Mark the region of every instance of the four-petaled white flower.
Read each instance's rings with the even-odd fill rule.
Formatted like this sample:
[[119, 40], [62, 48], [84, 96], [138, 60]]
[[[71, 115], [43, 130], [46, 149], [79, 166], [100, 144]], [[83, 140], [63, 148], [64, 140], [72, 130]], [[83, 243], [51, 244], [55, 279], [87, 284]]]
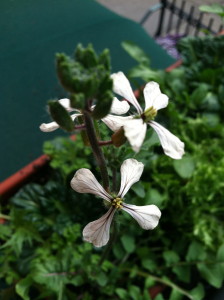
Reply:
[[184, 143], [178, 138], [162, 126], [153, 120], [156, 115], [158, 110], [164, 108], [168, 105], [168, 97], [164, 94], [161, 93], [159, 86], [156, 82], [149, 82], [145, 87], [143, 91], [145, 100], [145, 110], [143, 111], [138, 102], [133, 92], [128, 80], [122, 72], [119, 72], [111, 75], [113, 81], [113, 88], [114, 92], [125, 98], [136, 108], [138, 115], [134, 115], [125, 117], [108, 115], [101, 120], [113, 131], [116, 131], [123, 127], [124, 133], [130, 144], [135, 152], [139, 151], [145, 137], [148, 123], [157, 133], [165, 154], [175, 159], [180, 159], [184, 153]]
[[[128, 111], [130, 107], [127, 101], [120, 101], [115, 97], [114, 96], [112, 103], [110, 111], [110, 113], [118, 115], [124, 114]], [[76, 111], [77, 113], [71, 115], [72, 120], [74, 121], [77, 117], [82, 115], [81, 111], [77, 109], [72, 108], [70, 105], [70, 100], [66, 98], [65, 99], [61, 99], [57, 101], [69, 112]], [[55, 122], [51, 122], [49, 123], [42, 123], [40, 126], [40, 130], [44, 132], [51, 132], [59, 128], [60, 126]], [[95, 106], [92, 106], [92, 110], [94, 107]]]
[[161, 213], [158, 207], [154, 205], [139, 206], [127, 204], [124, 201], [124, 197], [130, 188], [134, 183], [138, 182], [143, 171], [144, 165], [140, 162], [134, 159], [126, 159], [121, 166], [121, 183], [120, 190], [116, 197], [113, 196], [106, 192], [89, 169], [82, 168], [76, 172], [71, 182], [71, 186], [76, 192], [83, 193], [89, 193], [97, 195], [107, 201], [110, 206], [109, 210], [101, 218], [86, 225], [83, 231], [83, 238], [97, 247], [101, 247], [107, 244], [109, 238], [110, 226], [115, 212], [120, 209], [125, 211], [131, 215], [139, 224], [142, 228], [147, 230], [155, 228], [158, 224]]

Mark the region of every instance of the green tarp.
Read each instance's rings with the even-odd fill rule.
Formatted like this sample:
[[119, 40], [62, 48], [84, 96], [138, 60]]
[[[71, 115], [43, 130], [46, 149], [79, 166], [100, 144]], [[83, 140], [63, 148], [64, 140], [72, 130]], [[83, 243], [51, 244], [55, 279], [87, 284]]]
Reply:
[[85, 46], [89, 43], [93, 44], [96, 50], [100, 52], [105, 48], [109, 48], [111, 52], [113, 72], [121, 70], [125, 72], [136, 63], [121, 49], [121, 41], [130, 40], [136, 43], [146, 51], [151, 58], [153, 67], [164, 68], [174, 62], [145, 32], [138, 24], [113, 13], [92, 0], [1, 0], [0, 7], [0, 39], [1, 43], [0, 52], [0, 98], [0, 128], [1, 132], [0, 163], [0, 180], [3, 180], [42, 154], [42, 142], [62, 133], [60, 132], [46, 134], [39, 131], [39, 124], [50, 120], [45, 108], [47, 100], [65, 97], [66, 95], [58, 83], [55, 73], [54, 58], [56, 52], [64, 52], [71, 56], [77, 44], [81, 42]]

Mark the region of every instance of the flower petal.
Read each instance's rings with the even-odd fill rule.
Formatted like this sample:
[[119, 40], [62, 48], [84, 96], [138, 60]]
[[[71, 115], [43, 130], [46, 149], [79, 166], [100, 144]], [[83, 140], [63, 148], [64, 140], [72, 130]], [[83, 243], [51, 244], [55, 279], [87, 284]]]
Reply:
[[121, 115], [127, 113], [127, 112], [130, 108], [130, 106], [127, 101], [121, 101], [119, 100], [115, 97], [114, 96], [110, 111], [110, 113], [117, 115]]
[[161, 212], [157, 206], [153, 205], [139, 206], [127, 204], [123, 204], [123, 206], [121, 209], [125, 211], [131, 215], [139, 224], [143, 229], [150, 230], [154, 229], [158, 224], [159, 220], [161, 216]]
[[[52, 122], [48, 123], [42, 123], [39, 128], [40, 128], [41, 131], [46, 132], [50, 132], [54, 131], [60, 127], [56, 122]], [[72, 114], [71, 117], [73, 121], [74, 121], [76, 117], [80, 116], [82, 114]]]
[[184, 144], [179, 138], [174, 135], [169, 131], [158, 123], [153, 121], [150, 121], [148, 124], [155, 130], [158, 135], [160, 141], [163, 148], [164, 152], [167, 156], [169, 156], [174, 159], [181, 159], [184, 153]]
[[59, 125], [55, 122], [51, 122], [49, 123], [42, 123], [39, 128], [40, 128], [41, 131], [46, 132], [50, 132], [54, 131], [59, 128]]
[[140, 115], [142, 113], [142, 109], [139, 104], [133, 92], [130, 84], [123, 72], [119, 72], [111, 75], [111, 77], [113, 80], [113, 90], [114, 92], [128, 100], [136, 109]]
[[109, 240], [110, 230], [111, 223], [115, 212], [117, 210], [112, 207], [102, 216], [102, 217], [95, 221], [91, 222], [85, 226], [85, 227], [83, 231], [83, 237], [85, 241], [92, 243], [96, 247], [101, 247], [107, 244]]
[[70, 105], [70, 100], [66, 98], [63, 99], [58, 100], [58, 102], [69, 112], [73, 111], [74, 110]]
[[118, 192], [118, 197], [119, 197], [123, 198], [130, 188], [134, 183], [138, 182], [142, 174], [144, 167], [143, 163], [136, 161], [138, 160], [132, 159], [127, 159], [122, 163], [120, 173], [121, 171], [121, 184], [119, 194]]
[[135, 152], [139, 152], [140, 149], [144, 140], [146, 133], [147, 127], [146, 123], [143, 122], [141, 118], [137, 119], [133, 119], [133, 117], [131, 120], [127, 120], [123, 126], [125, 134], [132, 148]]
[[145, 100], [145, 110], [153, 106], [154, 108], [158, 110], [164, 108], [168, 105], [168, 99], [169, 99], [167, 95], [161, 93], [158, 83], [151, 81], [152, 82], [147, 83], [143, 91]]
[[102, 119], [102, 120], [111, 130], [115, 132], [119, 130], [127, 121], [127, 120], [131, 120], [134, 118], [131, 116], [124, 117], [120, 116], [116, 116], [108, 114], [105, 118]]
[[109, 195], [99, 183], [93, 174], [89, 169], [82, 168], [77, 171], [71, 181], [71, 186], [76, 192], [83, 193], [87, 193], [94, 194], [110, 202], [110, 200], [113, 197]]

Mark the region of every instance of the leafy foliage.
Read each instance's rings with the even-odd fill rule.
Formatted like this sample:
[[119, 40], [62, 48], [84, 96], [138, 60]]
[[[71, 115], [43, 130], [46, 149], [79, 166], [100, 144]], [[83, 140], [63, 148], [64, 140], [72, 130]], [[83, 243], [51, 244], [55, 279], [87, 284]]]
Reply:
[[[223, 38], [209, 38], [197, 40], [189, 39], [182, 42], [183, 66], [169, 73], [149, 69], [149, 74], [144, 71], [141, 77], [142, 61], [139, 61], [136, 74], [144, 79], [151, 80], [159, 77], [162, 91], [169, 95], [170, 103], [166, 110], [159, 112], [159, 121], [185, 142], [187, 155], [181, 160], [176, 162], [162, 154], [156, 135], [149, 130], [141, 151], [134, 157], [146, 164], [141, 182], [136, 184], [127, 195], [127, 202], [138, 205], [155, 204], [162, 210], [162, 216], [160, 224], [153, 233], [140, 230], [133, 219], [127, 213], [117, 212], [112, 232], [113, 241], [109, 255], [104, 249], [97, 249], [82, 240], [81, 230], [87, 223], [101, 215], [104, 210], [104, 205], [95, 205], [100, 200], [89, 195], [80, 195], [71, 190], [69, 183], [74, 172], [81, 167], [95, 168], [88, 146], [83, 149], [81, 138], [77, 136], [75, 141], [61, 138], [45, 143], [43, 151], [52, 157], [51, 164], [54, 172], [45, 184], [32, 183], [26, 186], [11, 199], [10, 206], [5, 208], [5, 214], [9, 210], [10, 220], [1, 225], [0, 237], [2, 242], [0, 259], [1, 269], [0, 277], [3, 288], [0, 295], [4, 299], [15, 300], [19, 299], [32, 300], [47, 299], [51, 300], [96, 299], [123, 299], [150, 300], [149, 289], [156, 283], [163, 284], [164, 290], [153, 299], [160, 300], [167, 299], [171, 300], [186, 299], [201, 300], [211, 296], [210, 291], [222, 286], [224, 277], [223, 210], [224, 186], [222, 180], [224, 169], [223, 149], [224, 145], [223, 108], [223, 56], [221, 52]], [[126, 145], [119, 148], [112, 147], [104, 148], [110, 175], [119, 169], [122, 161], [126, 158], [134, 155], [130, 147]], [[90, 55], [88, 64], [94, 66], [99, 59], [107, 63], [107, 55], [96, 58], [89, 49], [85, 55]], [[105, 126], [100, 124], [102, 138], [110, 136]], [[133, 58], [140, 51], [126, 44]], [[113, 189], [119, 190], [119, 176]], [[82, 60], [82, 51], [76, 55]]]

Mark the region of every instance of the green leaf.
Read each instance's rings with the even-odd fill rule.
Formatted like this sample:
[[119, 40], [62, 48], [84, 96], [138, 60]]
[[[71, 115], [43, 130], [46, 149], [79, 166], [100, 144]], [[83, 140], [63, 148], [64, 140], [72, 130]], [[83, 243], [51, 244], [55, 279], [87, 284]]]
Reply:
[[124, 249], [120, 243], [115, 243], [113, 247], [113, 254], [114, 254], [116, 258], [121, 259], [124, 257], [125, 253]]
[[85, 95], [82, 93], [75, 93], [77, 94], [72, 93], [70, 97], [71, 108], [72, 107], [78, 109], [83, 109], [85, 105]]
[[138, 65], [134, 67], [128, 72], [129, 77], [132, 78], [140, 78], [144, 80], [145, 81], [153, 80], [157, 82], [160, 81], [160, 74], [156, 71], [151, 70], [150, 68], [145, 65]]
[[113, 95], [111, 91], [106, 91], [101, 97], [97, 99], [96, 105], [93, 112], [92, 113], [93, 118], [97, 119], [101, 119], [105, 117], [105, 116], [109, 114], [112, 103], [113, 97]]
[[205, 101], [206, 96], [208, 92], [208, 85], [202, 83], [198, 88], [193, 91], [193, 93], [192, 93], [190, 98], [193, 103], [197, 106], [202, 105], [203, 101]]
[[156, 271], [157, 267], [157, 266], [156, 262], [152, 259], [148, 258], [143, 258], [145, 259], [142, 259], [141, 263], [143, 267], [151, 272], [152, 272]]
[[224, 12], [224, 6], [220, 4], [216, 3], [209, 5], [203, 5], [199, 6], [199, 9], [204, 12], [217, 14], [221, 16], [223, 16]]
[[158, 295], [153, 299], [156, 300], [165, 300], [162, 294], [160, 294]]
[[121, 44], [124, 50], [133, 58], [138, 62], [143, 64], [148, 65], [150, 64], [150, 60], [147, 54], [136, 44], [130, 41], [123, 41]]
[[63, 129], [69, 132], [73, 131], [74, 129], [74, 123], [69, 114], [63, 106], [57, 101], [49, 101], [48, 104], [50, 113], [54, 121]]
[[98, 284], [103, 287], [104, 286], [107, 284], [108, 280], [108, 279], [105, 273], [101, 272], [97, 275], [97, 278], [96, 279]]
[[129, 292], [130, 297], [134, 300], [140, 300], [141, 298], [141, 292], [139, 287], [134, 285], [131, 285], [128, 290]]
[[132, 190], [135, 192], [138, 197], [143, 198], [145, 197], [145, 190], [143, 184], [140, 182], [136, 183], [133, 187], [132, 185]]
[[32, 278], [31, 276], [27, 276], [26, 278], [20, 280], [16, 285], [16, 291], [18, 295], [22, 297], [23, 300], [30, 300], [29, 293], [28, 295], [30, 287], [33, 282]]
[[191, 296], [192, 295], [194, 300], [200, 300], [204, 299], [205, 295], [205, 293], [203, 285], [200, 283], [196, 286], [198, 287], [196, 287], [190, 291]]
[[183, 299], [183, 294], [179, 291], [175, 289], [172, 289], [169, 299], [170, 300], [179, 300]]
[[142, 300], [152, 300], [151, 296], [150, 296], [148, 288], [146, 288], [145, 290], [144, 288], [143, 296]]
[[195, 168], [195, 164], [194, 159], [190, 156], [186, 156], [179, 160], [174, 160], [173, 165], [175, 170], [178, 174], [180, 176], [183, 178], [189, 178], [193, 175]]
[[169, 250], [163, 252], [163, 256], [165, 260], [167, 265], [171, 265], [176, 263], [180, 260], [178, 254], [176, 252]]
[[121, 237], [121, 241], [123, 246], [126, 251], [126, 252], [131, 253], [135, 250], [136, 245], [135, 244], [135, 238], [134, 240], [133, 236], [128, 235], [124, 235]]
[[165, 198], [166, 199], [165, 195], [162, 195], [158, 190], [153, 188], [149, 188], [146, 194], [145, 200], [146, 198], [146, 204], [152, 204], [156, 205], [160, 208], [162, 208], [164, 203]]
[[190, 266], [176, 266], [172, 268], [172, 271], [177, 275], [179, 280], [184, 281], [182, 282], [190, 283], [191, 275], [190, 270], [191, 272]]
[[223, 280], [220, 267], [218, 264], [212, 265], [208, 265], [208, 266], [202, 263], [198, 263], [197, 265], [198, 269], [203, 277], [208, 281], [208, 283], [217, 288], [219, 288], [222, 286], [222, 282]]
[[115, 291], [117, 295], [118, 295], [120, 299], [126, 299], [124, 300], [128, 299], [128, 293], [125, 289], [121, 288], [116, 288]]
[[201, 261], [205, 259], [206, 258], [206, 254], [205, 249], [202, 244], [196, 241], [193, 241], [190, 245], [187, 253], [186, 260], [189, 261], [197, 261], [197, 260]]

